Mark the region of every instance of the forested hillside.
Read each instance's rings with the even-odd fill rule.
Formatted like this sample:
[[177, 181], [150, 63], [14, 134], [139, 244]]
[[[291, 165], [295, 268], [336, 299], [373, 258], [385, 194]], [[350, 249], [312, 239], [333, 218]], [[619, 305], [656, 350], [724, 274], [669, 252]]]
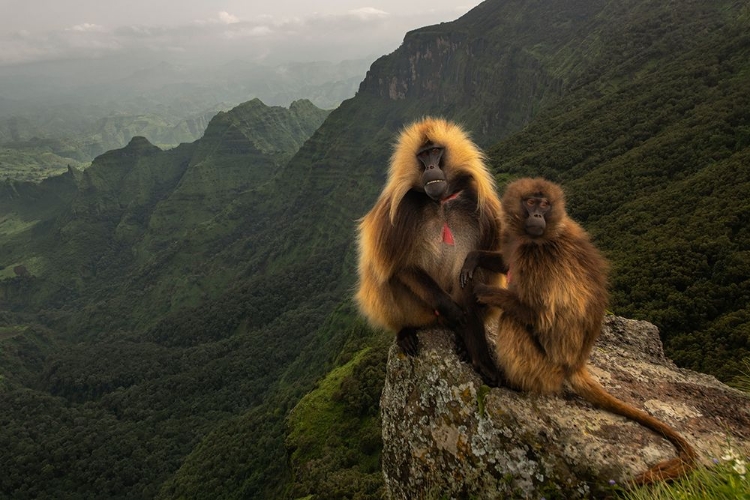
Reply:
[[730, 381], [748, 350], [748, 288], [747, 180], [750, 70], [750, 10], [739, 2], [690, 1], [675, 5], [647, 0], [558, 2], [488, 0], [457, 21], [410, 32], [399, 50], [374, 62], [356, 96], [329, 114], [301, 101], [285, 110], [251, 102], [213, 118], [202, 140], [163, 152], [142, 138], [101, 156], [83, 173], [71, 170], [51, 184], [3, 183], [0, 191], [0, 305], [0, 406], [9, 410], [0, 413], [0, 494], [8, 497], [233, 498], [318, 495], [322, 498], [379, 497], [377, 403], [388, 336], [367, 329], [348, 300], [354, 283], [354, 226], [381, 189], [395, 134], [405, 123], [430, 113], [458, 120], [486, 150], [500, 184], [517, 175], [543, 175], [564, 183], [572, 210], [613, 262], [613, 312], [652, 320], [661, 326], [669, 354], [687, 366], [701, 368]]
[[572, 89], [560, 102], [541, 113], [525, 130], [490, 150], [493, 167], [501, 179], [521, 175], [542, 175], [566, 185], [572, 214], [591, 231], [614, 264], [612, 275], [613, 311], [627, 317], [645, 319], [659, 325], [668, 355], [682, 366], [713, 374], [728, 382], [747, 368], [741, 361], [750, 357], [750, 231], [747, 221], [750, 214], [750, 40], [750, 10], [736, 3], [712, 4], [690, 3], [691, 9], [675, 9], [667, 5], [623, 6], [617, 14], [620, 23], [609, 32], [609, 43], [602, 46], [600, 30], [586, 36], [581, 45], [593, 58], [588, 70], [574, 77]]
[[[163, 152], [143, 138], [134, 138], [127, 147], [101, 155], [85, 173], [72, 171], [39, 184], [9, 181], [3, 182], [0, 250], [2, 273], [0, 332], [0, 397], [4, 410], [0, 439], [3, 443], [1, 493], [15, 497], [46, 495], [153, 497], [198, 443], [213, 428], [259, 405], [269, 394], [291, 398], [277, 390], [283, 373], [318, 333], [309, 329], [310, 314], [320, 325], [337, 303], [318, 293], [320, 304], [307, 306], [308, 316], [294, 311], [294, 304], [283, 300], [291, 288], [312, 295], [314, 284], [326, 278], [322, 271], [296, 266], [268, 285], [252, 270], [263, 263], [249, 258], [252, 246], [242, 235], [252, 232], [253, 219], [264, 217], [247, 199], [260, 201], [272, 175], [284, 165], [329, 114], [306, 101], [297, 101], [288, 109], [266, 106], [256, 100], [214, 117], [202, 140]], [[302, 375], [290, 375], [288, 393], [301, 397], [309, 376], [306, 369]], [[325, 343], [309, 349], [318, 360], [326, 360]], [[289, 340], [290, 328], [299, 332]]]

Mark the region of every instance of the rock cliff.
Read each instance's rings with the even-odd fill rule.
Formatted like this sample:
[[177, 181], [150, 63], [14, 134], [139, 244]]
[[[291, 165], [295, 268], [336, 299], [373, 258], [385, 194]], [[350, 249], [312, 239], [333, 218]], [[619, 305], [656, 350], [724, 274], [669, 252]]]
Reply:
[[[400, 353], [395, 345], [390, 350], [381, 405], [383, 424], [383, 472], [388, 491], [393, 498], [473, 498], [598, 497], [611, 488], [610, 481], [621, 483], [657, 462], [676, 456], [671, 443], [631, 420], [595, 408], [568, 390], [562, 396], [543, 396], [484, 386], [476, 373], [455, 355], [453, 333], [438, 329], [420, 332], [421, 351], [419, 357], [409, 358]], [[750, 397], [706, 375], [678, 368], [663, 354], [657, 328], [649, 323], [608, 316], [591, 358], [590, 371], [607, 389], [621, 399], [647, 411], [676, 428], [692, 444], [706, 463], [725, 453], [728, 447], [750, 449]]]

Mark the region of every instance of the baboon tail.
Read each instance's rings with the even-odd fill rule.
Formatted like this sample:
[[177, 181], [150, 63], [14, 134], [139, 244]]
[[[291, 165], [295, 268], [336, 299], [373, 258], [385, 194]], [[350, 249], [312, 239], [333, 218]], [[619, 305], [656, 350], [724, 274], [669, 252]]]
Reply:
[[632, 480], [636, 485], [647, 484], [664, 480], [671, 480], [682, 476], [695, 467], [697, 459], [697, 454], [693, 447], [680, 435], [673, 428], [645, 412], [634, 407], [618, 399], [610, 394], [597, 381], [593, 379], [585, 366], [570, 376], [569, 383], [577, 394], [598, 407], [631, 419], [659, 434], [672, 443], [678, 451], [678, 457], [660, 462]]

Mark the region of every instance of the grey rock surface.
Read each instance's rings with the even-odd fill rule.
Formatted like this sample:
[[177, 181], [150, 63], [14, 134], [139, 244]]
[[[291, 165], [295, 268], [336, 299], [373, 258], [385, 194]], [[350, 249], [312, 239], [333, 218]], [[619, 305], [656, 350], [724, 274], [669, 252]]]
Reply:
[[[677, 455], [672, 444], [639, 424], [592, 406], [568, 390], [559, 396], [543, 396], [484, 386], [479, 376], [456, 356], [453, 332], [437, 329], [419, 332], [421, 354], [413, 358], [403, 355], [394, 344], [390, 350], [385, 384], [381, 398], [383, 441], [382, 465], [387, 490], [392, 498], [588, 498], [598, 498], [611, 491], [610, 480], [622, 483], [660, 461]], [[608, 316], [590, 361], [590, 371], [608, 391], [619, 398], [646, 411], [676, 428], [696, 449], [705, 463], [724, 454], [729, 446], [742, 450], [750, 450], [750, 401], [748, 395], [723, 384], [711, 376], [678, 368], [664, 356], [657, 328], [649, 323]]]

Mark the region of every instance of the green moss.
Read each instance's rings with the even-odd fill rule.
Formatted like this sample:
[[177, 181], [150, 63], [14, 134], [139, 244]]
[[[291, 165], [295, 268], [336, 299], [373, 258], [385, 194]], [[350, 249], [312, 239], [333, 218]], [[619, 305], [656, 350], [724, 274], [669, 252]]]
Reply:
[[485, 416], [485, 398], [489, 393], [491, 389], [488, 385], [482, 384], [477, 392], [477, 401], [479, 414]]
[[386, 351], [386, 342], [378, 341], [375, 346], [358, 351], [344, 364], [334, 369], [309, 393], [297, 404], [287, 419], [288, 430], [286, 444], [291, 453], [290, 458], [295, 477], [290, 487], [294, 497], [313, 492], [318, 498], [331, 498], [343, 495], [348, 497], [362, 495], [366, 498], [375, 498], [382, 493], [383, 486], [379, 460], [382, 446], [378, 408], [380, 390], [383, 382]]
[[286, 440], [294, 450], [292, 459], [298, 461], [306, 461], [313, 457], [321, 454], [323, 447], [328, 440], [335, 423], [343, 420], [346, 409], [345, 405], [335, 400], [334, 395], [340, 390], [341, 384], [345, 377], [351, 376], [353, 369], [361, 360], [370, 349], [366, 348], [355, 354], [351, 361], [329, 372], [323, 380], [319, 382], [317, 388], [305, 396], [295, 407], [288, 418], [288, 423], [290, 431]]

